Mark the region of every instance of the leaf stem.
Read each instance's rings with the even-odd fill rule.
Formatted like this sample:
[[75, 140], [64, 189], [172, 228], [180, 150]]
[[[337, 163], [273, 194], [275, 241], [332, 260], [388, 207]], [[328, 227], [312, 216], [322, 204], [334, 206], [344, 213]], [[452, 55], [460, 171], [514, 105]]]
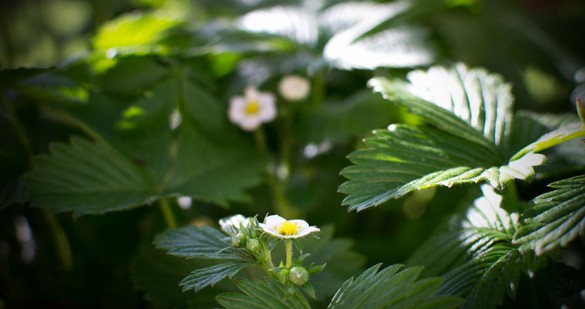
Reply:
[[162, 197], [159, 201], [160, 207], [164, 217], [166, 224], [169, 228], [175, 228], [178, 226], [168, 199]]
[[72, 266], [72, 255], [70, 247], [69, 242], [63, 229], [53, 214], [46, 209], [42, 209], [43, 216], [49, 227], [49, 230], [53, 238], [54, 238], [57, 255], [62, 265], [65, 270], [70, 270]]
[[286, 259], [286, 268], [290, 269], [292, 266], [292, 239], [286, 239], [285, 241]]

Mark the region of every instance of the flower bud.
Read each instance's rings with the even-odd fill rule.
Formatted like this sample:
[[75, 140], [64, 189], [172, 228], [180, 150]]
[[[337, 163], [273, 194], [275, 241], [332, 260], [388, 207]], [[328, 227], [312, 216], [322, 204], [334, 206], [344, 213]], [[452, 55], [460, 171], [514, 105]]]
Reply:
[[301, 76], [297, 75], [290, 75], [283, 78], [280, 82], [278, 87], [279, 91], [283, 98], [289, 101], [299, 101], [305, 99], [308, 95], [310, 91], [310, 82], [305, 78]]
[[240, 247], [244, 245], [246, 242], [246, 237], [243, 233], [239, 232], [236, 235], [232, 236], [231, 242], [232, 246], [236, 247]]
[[248, 250], [255, 253], [258, 252], [259, 248], [260, 248], [260, 244], [258, 240], [256, 239], [250, 238], [252, 239], [249, 239], [246, 245], [247, 250]]
[[277, 267], [270, 270], [276, 275], [276, 277], [282, 284], [286, 284], [288, 281], [289, 274], [289, 270], [287, 268], [283, 267]]
[[295, 266], [290, 269], [289, 277], [290, 281], [297, 285], [303, 285], [308, 281], [309, 275], [306, 269], [302, 267]]

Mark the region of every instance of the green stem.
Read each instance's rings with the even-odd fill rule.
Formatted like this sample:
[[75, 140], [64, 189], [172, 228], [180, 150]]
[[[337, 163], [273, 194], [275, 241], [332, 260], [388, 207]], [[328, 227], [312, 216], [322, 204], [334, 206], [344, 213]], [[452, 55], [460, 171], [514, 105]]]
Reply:
[[167, 198], [161, 198], [159, 201], [161, 210], [163, 214], [166, 224], [169, 228], [175, 228], [178, 226], [175, 218], [170, 205]]
[[63, 229], [53, 214], [46, 209], [42, 209], [43, 216], [49, 227], [49, 230], [55, 242], [55, 246], [57, 251], [57, 255], [62, 265], [65, 270], [70, 270], [72, 266], [72, 255], [70, 247], [69, 242]]
[[286, 268], [290, 269], [292, 266], [292, 248], [293, 246], [292, 239], [287, 239], [285, 240], [286, 258]]
[[313, 107], [317, 107], [322, 105], [325, 94], [325, 78], [326, 72], [322, 71], [324, 70], [320, 70], [314, 75], [313, 79], [312, 88], [312, 97]]

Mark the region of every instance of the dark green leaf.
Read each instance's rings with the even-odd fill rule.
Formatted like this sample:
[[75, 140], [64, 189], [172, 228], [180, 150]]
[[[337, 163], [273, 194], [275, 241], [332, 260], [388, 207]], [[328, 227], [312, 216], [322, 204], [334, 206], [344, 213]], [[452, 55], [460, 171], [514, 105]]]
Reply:
[[23, 176], [34, 207], [48, 208], [55, 211], [73, 211], [76, 216], [87, 214], [99, 214], [111, 211], [126, 209], [149, 203], [154, 200], [152, 193], [154, 185], [143, 169], [138, 167], [121, 153], [104, 142], [93, 143], [81, 138], [73, 138], [70, 145], [58, 143], [51, 146], [51, 156], [38, 156], [35, 160], [35, 170]]
[[380, 264], [377, 264], [365, 271], [354, 280], [353, 277], [346, 281], [337, 292], [331, 301], [328, 308], [418, 308], [419, 306], [434, 307], [434, 304], [440, 305], [446, 308], [456, 308], [460, 303], [460, 299], [455, 297], [436, 295], [435, 292], [440, 286], [443, 279], [437, 278], [422, 279], [417, 281], [421, 268], [419, 267], [407, 268], [400, 271], [401, 265], [392, 265], [378, 272]]
[[310, 307], [308, 303], [300, 291], [296, 288], [287, 288], [279, 282], [273, 279], [268, 279], [261, 281], [256, 281], [242, 280], [237, 282], [238, 288], [245, 294], [239, 293], [225, 293], [218, 295], [216, 299], [221, 305], [227, 309], [249, 308], [268, 309], [309, 309]]
[[[26, 178], [34, 205], [61, 211], [74, 210], [76, 215], [99, 213], [142, 205], [158, 199], [173, 196], [186, 196], [223, 205], [231, 201], [246, 201], [248, 196], [242, 190], [258, 184], [266, 163], [266, 158], [253, 148], [249, 140], [239, 133], [235, 127], [227, 122], [223, 105], [206, 92], [187, 80], [179, 78], [158, 83], [146, 96], [124, 110], [115, 102], [103, 97], [99, 100], [93, 99], [85, 105], [71, 107], [72, 113], [60, 112], [67, 118], [97, 139], [110, 139], [114, 148], [102, 142], [94, 144], [77, 140], [70, 146], [59, 144], [53, 147], [53, 155], [40, 158], [35, 168]], [[169, 119], [172, 113], [179, 111], [183, 120], [177, 128], [171, 127]]]
[[142, 248], [137, 256], [131, 264], [131, 271], [133, 280], [138, 289], [144, 290], [147, 299], [160, 306], [167, 307], [208, 308], [213, 307], [216, 303], [214, 297], [219, 292], [215, 289], [207, 289], [196, 293], [186, 293], [180, 290], [179, 282], [194, 269], [206, 266], [201, 260], [186, 259], [165, 254], [162, 250], [156, 250], [151, 246]]
[[548, 186], [556, 190], [541, 195], [535, 198], [531, 203], [530, 208], [525, 211], [522, 216], [526, 225], [514, 236], [514, 243], [519, 244], [524, 249], [535, 250], [537, 255], [541, 255], [554, 249], [560, 246], [565, 246], [580, 236], [583, 237], [585, 232], [585, 175], [578, 176], [552, 183]]
[[237, 262], [224, 262], [208, 267], [195, 270], [181, 281], [180, 285], [182, 286], [184, 291], [193, 289], [197, 292], [202, 289], [209, 286], [213, 286], [222, 280], [229, 277], [230, 279], [246, 266], [252, 264], [252, 262], [247, 263]]
[[157, 236], [154, 242], [157, 248], [166, 249], [169, 254], [189, 258], [198, 258], [247, 262], [255, 261], [243, 250], [231, 246], [229, 237], [225, 234], [214, 228], [207, 226], [202, 227], [188, 226], [176, 229], [170, 229]]

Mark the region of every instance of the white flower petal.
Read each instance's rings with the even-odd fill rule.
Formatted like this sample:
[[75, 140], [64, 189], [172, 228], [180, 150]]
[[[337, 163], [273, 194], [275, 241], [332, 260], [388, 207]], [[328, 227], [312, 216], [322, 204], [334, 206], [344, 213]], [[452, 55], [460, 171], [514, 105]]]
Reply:
[[[260, 227], [267, 233], [278, 238], [285, 239], [293, 239], [303, 237], [311, 233], [320, 231], [320, 229], [314, 226], [310, 226], [306, 221], [298, 219], [292, 220], [287, 220], [277, 215], [272, 215], [265, 218], [265, 223], [260, 223]], [[286, 223], [293, 224], [297, 227], [296, 233], [291, 235], [286, 235], [280, 234], [281, 227]]]
[[219, 224], [222, 230], [227, 233], [231, 235], [236, 235], [239, 231], [241, 226], [248, 227], [250, 226], [250, 218], [247, 218], [240, 214], [239, 214], [223, 218], [219, 220]]
[[301, 76], [297, 75], [290, 75], [283, 78], [279, 83], [278, 87], [279, 91], [283, 98], [289, 101], [297, 101], [305, 99], [308, 95], [310, 91], [310, 84], [309, 80]]

